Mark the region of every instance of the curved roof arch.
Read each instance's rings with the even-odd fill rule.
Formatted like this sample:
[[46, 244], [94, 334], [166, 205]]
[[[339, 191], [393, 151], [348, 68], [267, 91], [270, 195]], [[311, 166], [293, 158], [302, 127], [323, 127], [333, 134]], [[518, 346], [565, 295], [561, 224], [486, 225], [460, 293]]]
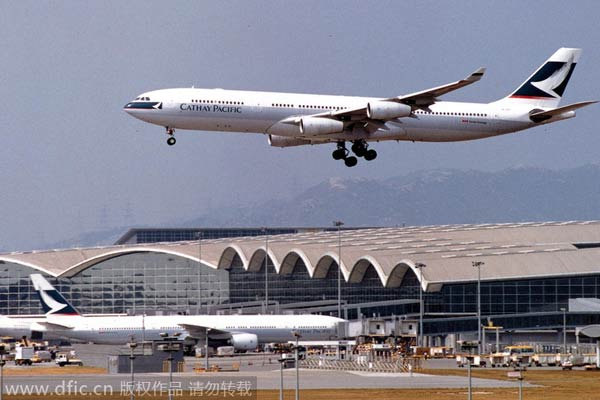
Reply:
[[218, 268], [226, 269], [230, 269], [233, 264], [236, 255], [241, 259], [243, 270], [247, 270], [249, 262], [243, 251], [239, 246], [235, 244], [231, 244], [225, 248], [222, 252], [218, 262]]
[[401, 286], [406, 274], [409, 270], [414, 271], [405, 259], [394, 266], [391, 271], [385, 284], [386, 287], [395, 288]]
[[7, 263], [11, 263], [31, 268], [49, 275], [54, 276], [54, 274], [48, 270], [36, 264], [20, 260], [19, 260], [9, 257], [0, 256], [0, 261]]
[[280, 269], [279, 274], [286, 276], [291, 275], [296, 264], [298, 259], [302, 259], [304, 265], [308, 272], [311, 277], [314, 270], [312, 264], [304, 252], [300, 249], [294, 248], [286, 254], [282, 261]]
[[[255, 272], [260, 270], [265, 263], [266, 246], [261, 247], [256, 249], [251, 256], [246, 270], [250, 272]], [[275, 254], [270, 247], [268, 250], [268, 255], [270, 262], [270, 264], [274, 267], [276, 272], [279, 272], [280, 265]]]
[[[312, 277], [317, 278], [324, 278], [333, 264], [337, 264], [339, 256], [337, 252], [328, 251], [321, 256], [318, 261], [315, 267], [313, 272]], [[344, 262], [344, 258], [342, 256], [340, 269], [345, 281], [348, 282], [349, 277], [350, 273], [347, 269]]]
[[386, 275], [381, 266], [377, 260], [371, 256], [364, 256], [357, 261], [353, 266], [348, 281], [352, 283], [357, 283], [362, 282], [365, 274], [369, 267], [371, 266], [375, 269], [382, 284], [382, 286], [385, 286], [387, 279]]
[[[199, 262], [199, 258], [191, 255], [176, 251], [164, 249], [156, 249], [149, 247], [139, 248], [135, 248], [123, 249], [119, 249], [115, 251], [109, 251], [87, 259], [85, 261], [75, 264], [57, 276], [62, 277], [72, 276], [84, 270], [94, 266], [102, 262], [125, 255], [141, 253], [150, 253], [167, 254], [177, 256], [197, 262]], [[217, 269], [217, 267], [204, 261], [202, 263], [213, 269]]]

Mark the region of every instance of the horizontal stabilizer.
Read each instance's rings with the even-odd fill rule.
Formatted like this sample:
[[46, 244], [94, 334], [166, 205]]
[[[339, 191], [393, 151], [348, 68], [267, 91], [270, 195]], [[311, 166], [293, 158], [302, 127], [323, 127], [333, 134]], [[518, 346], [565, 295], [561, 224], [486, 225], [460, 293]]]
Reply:
[[541, 111], [530, 114], [530, 119], [535, 122], [541, 122], [551, 118], [554, 116], [560, 115], [570, 111], [571, 111], [599, 102], [597, 101], [586, 101], [584, 102], [580, 102], [565, 106], [553, 109], [546, 111]]

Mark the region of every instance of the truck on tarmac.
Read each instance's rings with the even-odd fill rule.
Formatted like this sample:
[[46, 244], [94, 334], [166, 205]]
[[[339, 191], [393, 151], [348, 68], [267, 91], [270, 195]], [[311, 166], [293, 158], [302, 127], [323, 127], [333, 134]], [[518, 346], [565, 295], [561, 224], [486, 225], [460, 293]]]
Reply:
[[74, 354], [68, 353], [59, 353], [56, 357], [55, 362], [58, 366], [63, 367], [67, 365], [72, 365], [83, 366], [83, 364], [82, 360], [77, 358]]
[[15, 355], [14, 359], [15, 365], [32, 365], [34, 356], [34, 346], [16, 346], [15, 349]]

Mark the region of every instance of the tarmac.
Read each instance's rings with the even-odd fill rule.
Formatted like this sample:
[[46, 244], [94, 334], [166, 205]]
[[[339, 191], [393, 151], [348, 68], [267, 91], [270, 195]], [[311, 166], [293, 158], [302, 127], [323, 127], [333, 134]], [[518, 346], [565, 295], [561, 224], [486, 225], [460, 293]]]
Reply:
[[[173, 374], [173, 387], [182, 390], [205, 390], [210, 386], [217, 385], [222, 388], [280, 389], [281, 372], [276, 356], [261, 354], [224, 359], [210, 358], [209, 363], [226, 368], [234, 363], [240, 363], [240, 370], [233, 372], [208, 372], [196, 373], [192, 368], [204, 365], [204, 360], [186, 356], [186, 367], [185, 372]], [[406, 389], [431, 388], [466, 389], [468, 385], [467, 377], [430, 375], [417, 373], [382, 373], [304, 369], [300, 368], [299, 373], [300, 389], [376, 389], [389, 388]], [[124, 394], [131, 386], [131, 378], [129, 374], [84, 375], [69, 374], [69, 369], [77, 367], [65, 367], [65, 375], [38, 375], [33, 367], [31, 376], [4, 376], [4, 386], [27, 388], [37, 386], [42, 387], [50, 393], [74, 394], [81, 392], [94, 392], [100, 390], [104, 393]], [[115, 346], [87, 345], [75, 345], [76, 352], [86, 366], [107, 367], [107, 354], [118, 354], [119, 348]], [[134, 378], [136, 391], [147, 390], [151, 393], [159, 394], [168, 389], [169, 373], [138, 373]], [[517, 383], [512, 381], [472, 378], [472, 386], [477, 389], [488, 388], [517, 387]], [[293, 368], [283, 370], [284, 389], [295, 389], [296, 372]], [[456, 367], [456, 363], [451, 360], [432, 360], [427, 362], [426, 368], [449, 368]], [[531, 386], [524, 382], [524, 387]]]

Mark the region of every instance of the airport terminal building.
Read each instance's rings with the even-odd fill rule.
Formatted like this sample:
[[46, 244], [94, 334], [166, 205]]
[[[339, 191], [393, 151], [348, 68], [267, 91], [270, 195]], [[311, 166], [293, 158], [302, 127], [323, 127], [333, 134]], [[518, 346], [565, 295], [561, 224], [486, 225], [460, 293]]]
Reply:
[[[600, 323], [600, 308], [595, 309], [593, 299], [600, 299], [600, 221], [583, 221], [352, 229], [320, 228], [144, 229], [129, 230], [114, 246], [0, 254], [0, 313], [6, 315], [42, 314], [42, 310], [29, 279], [30, 273], [42, 273], [83, 313], [147, 313], [310, 312], [337, 315], [339, 292], [344, 316], [353, 319], [363, 316], [414, 317], [419, 315], [419, 295], [423, 289], [426, 336], [476, 331], [478, 271], [480, 275], [482, 318], [506, 329], [560, 329], [566, 316], [569, 327]], [[569, 309], [569, 299], [590, 298], [590, 309]]]

